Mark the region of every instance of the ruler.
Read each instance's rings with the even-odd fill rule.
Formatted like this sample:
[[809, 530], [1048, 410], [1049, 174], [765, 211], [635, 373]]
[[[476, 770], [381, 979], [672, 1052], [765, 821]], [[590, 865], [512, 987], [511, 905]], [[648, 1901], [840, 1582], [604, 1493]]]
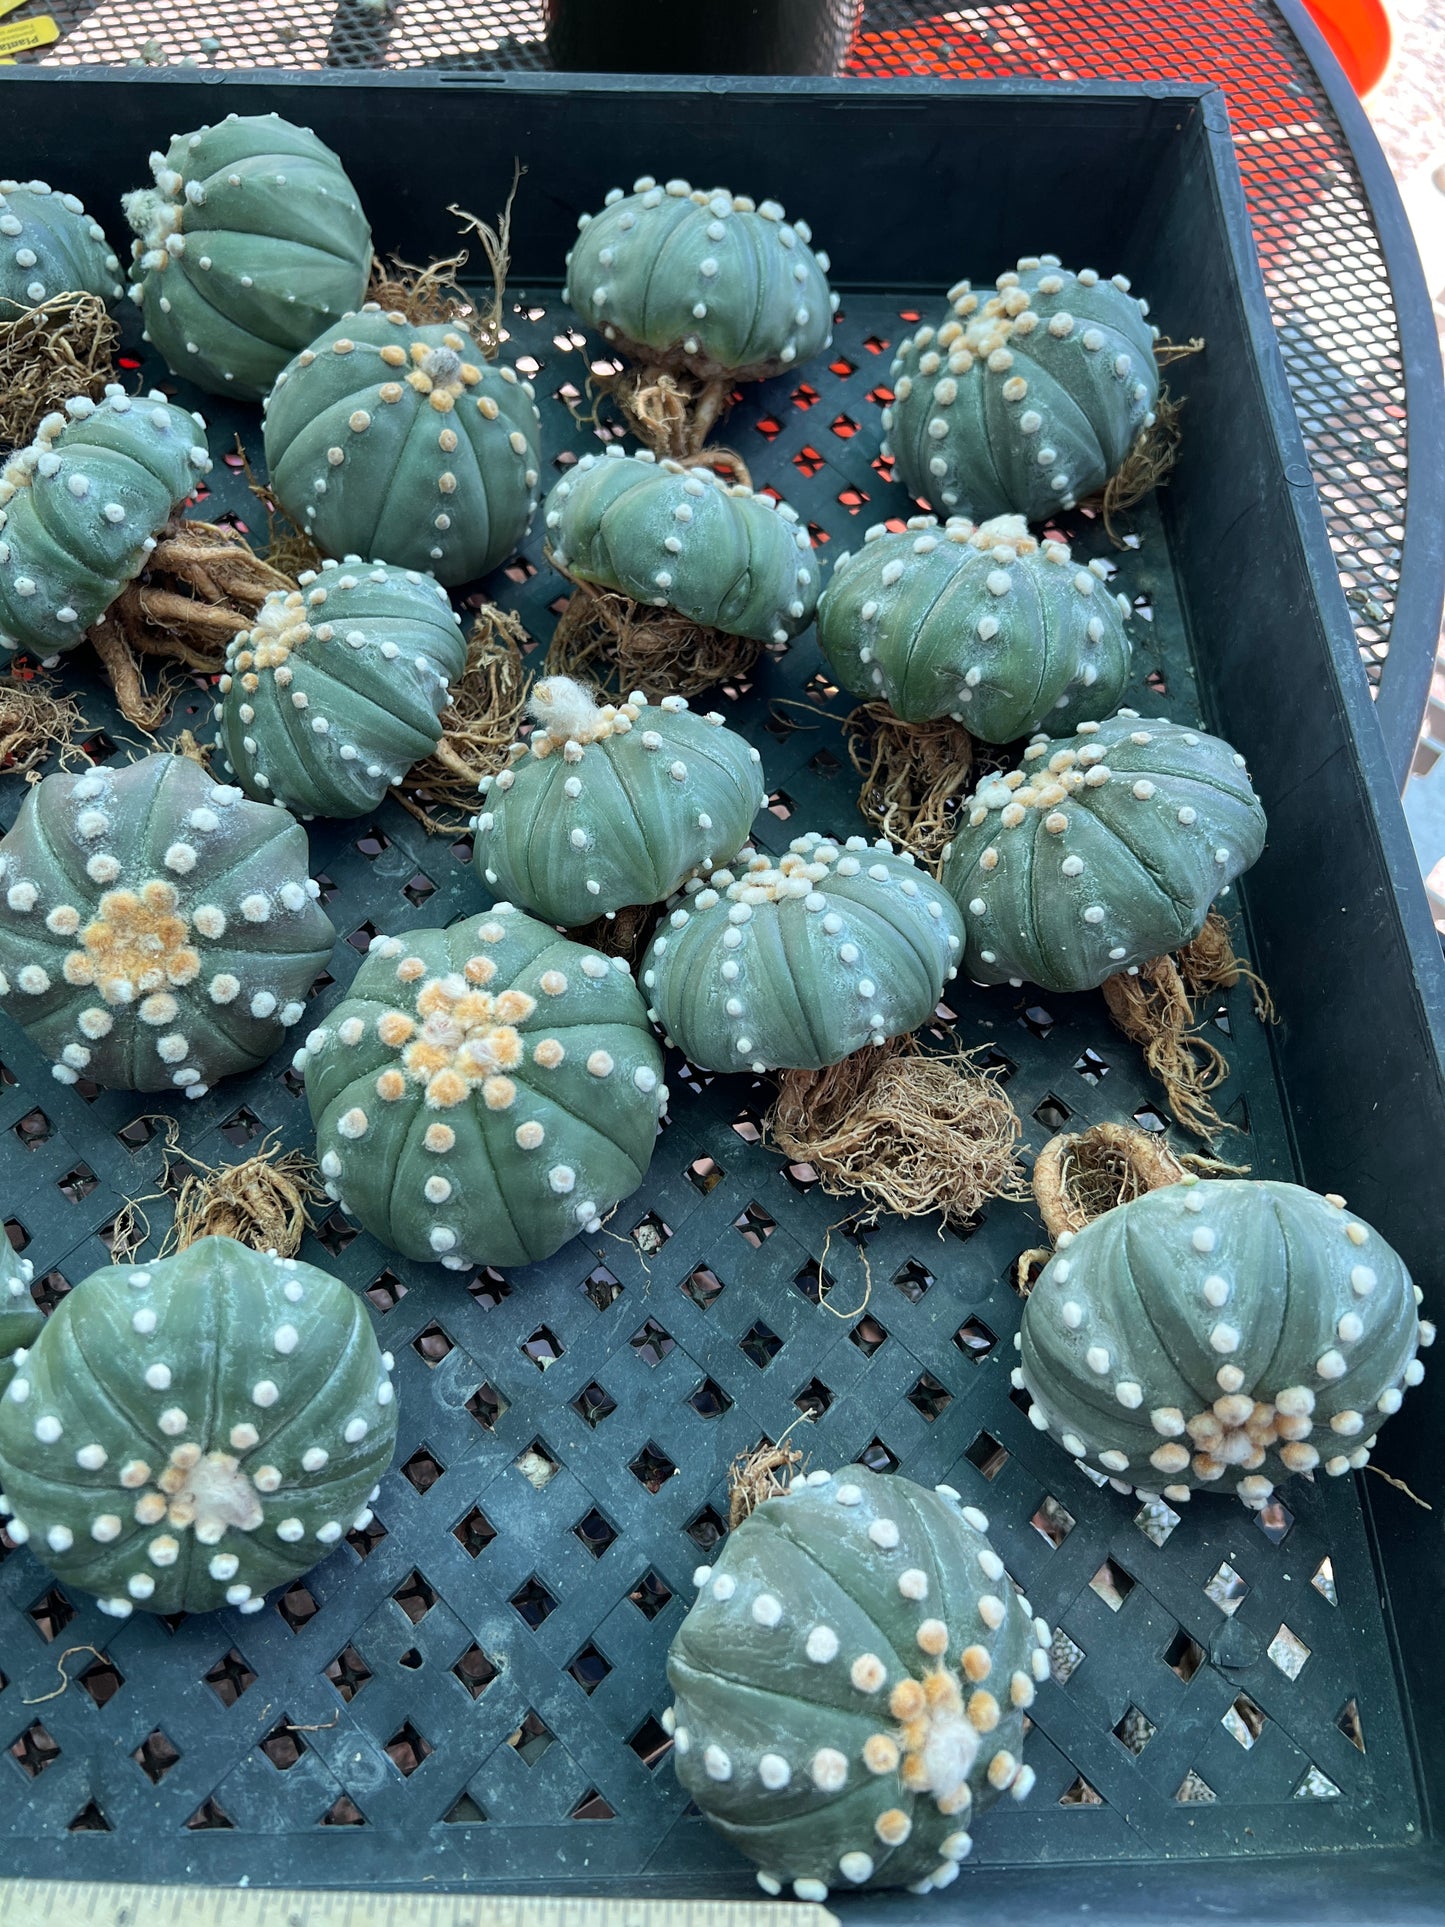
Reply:
[[638, 1900], [603, 1898], [519, 1898], [430, 1893], [345, 1892], [0, 1880], [0, 1921], [7, 1927], [839, 1927], [835, 1916], [824, 1907], [792, 1901]]

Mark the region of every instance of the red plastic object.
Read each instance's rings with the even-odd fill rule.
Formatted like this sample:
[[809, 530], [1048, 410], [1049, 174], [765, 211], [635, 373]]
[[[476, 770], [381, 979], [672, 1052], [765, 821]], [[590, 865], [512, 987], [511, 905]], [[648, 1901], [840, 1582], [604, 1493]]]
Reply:
[[1306, 0], [1308, 11], [1323, 34], [1357, 94], [1363, 97], [1380, 82], [1389, 64], [1392, 42], [1390, 19], [1382, 0]]

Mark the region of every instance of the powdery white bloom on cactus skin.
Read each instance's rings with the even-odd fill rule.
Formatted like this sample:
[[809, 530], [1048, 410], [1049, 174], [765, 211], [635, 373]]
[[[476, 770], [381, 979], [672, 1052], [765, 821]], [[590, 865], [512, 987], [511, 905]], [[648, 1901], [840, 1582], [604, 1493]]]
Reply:
[[174, 137], [166, 153], [150, 155], [153, 185], [122, 197], [134, 233], [132, 294], [144, 314], [146, 334], [174, 372], [210, 391], [259, 400], [290, 357], [363, 296], [371, 261], [370, 230], [352, 186], [334, 153], [310, 131], [273, 115], [227, 117], [221, 123]]
[[[216, 784], [192, 759], [158, 753], [128, 765], [50, 776], [28, 791], [14, 825], [0, 845], [0, 1004], [52, 1059], [56, 1080], [74, 1084], [81, 1075], [106, 1088], [203, 1094], [217, 1079], [262, 1063], [303, 1010], [305, 995], [330, 954], [334, 933], [307, 872], [306, 833], [283, 811], [245, 801], [237, 788]], [[264, 908], [264, 919], [251, 918], [244, 905]]]
[[110, 307], [123, 297], [118, 262], [100, 225], [87, 214], [79, 198], [36, 179], [25, 183], [4, 179], [0, 181], [0, 303], [22, 308], [33, 306], [66, 291], [84, 291], [97, 295]]
[[[971, 1848], [973, 1819], [1003, 1793], [1026, 1798], [1035, 1775], [1022, 1763], [1024, 1716], [1048, 1667], [1048, 1627], [1008, 1581], [985, 1535], [988, 1521], [947, 1486], [928, 1491], [899, 1476], [882, 1477], [857, 1466], [796, 1481], [787, 1495], [767, 1500], [731, 1533], [672, 1644], [667, 1669], [676, 1702], [665, 1716], [682, 1785], [721, 1833], [758, 1863], [763, 1890], [817, 1900], [854, 1885], [905, 1886], [918, 1893], [949, 1884]], [[726, 1777], [708, 1771], [717, 1757], [728, 1761]]]
[[900, 480], [925, 507], [980, 519], [1014, 512], [1038, 523], [1101, 490], [1152, 421], [1159, 382], [1146, 303], [1132, 295], [1126, 277], [1104, 278], [1089, 268], [1074, 274], [1048, 255], [1021, 258], [1016, 269], [999, 276], [993, 294], [961, 282], [948, 292], [949, 308], [941, 323], [925, 325], [899, 344], [891, 371], [895, 398], [882, 420]]
[[534, 685], [527, 705], [533, 724], [529, 737], [513, 746], [509, 767], [482, 782], [483, 807], [475, 825], [475, 863], [487, 886], [552, 922], [574, 927], [629, 905], [660, 902], [692, 876], [731, 858], [745, 840], [765, 797], [759, 754], [715, 712], [697, 716], [682, 697], [670, 696], [653, 705], [640, 691], [620, 703], [598, 703], [592, 692], [565, 677], [550, 676]]
[[636, 1188], [646, 1171], [667, 1097], [661, 1057], [640, 998], [622, 959], [606, 959], [505, 903], [448, 928], [375, 938], [346, 998], [309, 1037], [294, 1062], [304, 1073], [326, 1189], [375, 1236], [404, 1255], [462, 1270], [478, 1264], [516, 1265], [544, 1258], [579, 1232], [598, 1229], [602, 1216]]
[[228, 647], [215, 712], [222, 767], [256, 800], [280, 804], [302, 817], [350, 818], [369, 812], [414, 764], [432, 753], [442, 733], [439, 718], [465, 665], [466, 643], [458, 620], [439, 584], [428, 574], [349, 556], [302, 575], [296, 590], [275, 592], [264, 601], [251, 630], [239, 633]]
[[680, 178], [661, 183], [643, 175], [628, 194], [614, 188], [599, 213], [581, 217], [577, 242], [568, 256], [564, 299], [619, 352], [648, 366], [689, 372], [703, 380], [760, 380], [796, 367], [832, 342], [832, 319], [839, 303], [827, 284], [828, 256], [813, 250], [807, 222], [788, 220], [781, 206], [716, 188], [696, 188]]
[[[1097, 1463], [1121, 1490], [1180, 1501], [1197, 1489], [1229, 1492], [1258, 1510], [1287, 1476], [1320, 1471], [1336, 1477], [1367, 1463], [1381, 1421], [1399, 1409], [1403, 1390], [1424, 1375], [1416, 1350], [1433, 1342], [1435, 1328], [1417, 1317], [1418, 1296], [1406, 1268], [1382, 1237], [1346, 1209], [1343, 1199], [1272, 1181], [1190, 1179], [1114, 1208], [1085, 1227], [1044, 1269], [1025, 1307], [1015, 1385], [1033, 1400], [1030, 1417], [1077, 1458]], [[1090, 1361], [1096, 1350], [1107, 1358], [1105, 1398]], [[1146, 1323], [1137, 1318], [1141, 1298], [1153, 1308]]]
[[1189, 941], [1199, 933], [1213, 903], [1263, 849], [1267, 821], [1240, 756], [1223, 740], [1163, 719], [1144, 719], [1124, 708], [1107, 722], [1083, 722], [1068, 739], [1035, 738], [1015, 771], [987, 777], [966, 803], [940, 875], [962, 912], [965, 973], [978, 983], [1032, 982], [1057, 991], [1084, 990]]
[[318, 334], [280, 373], [265, 403], [265, 450], [270, 480], [281, 503], [327, 555], [338, 556], [362, 550], [385, 557], [392, 567], [427, 570], [448, 587], [484, 575], [510, 554], [529, 529], [538, 499], [541, 427], [532, 385], [504, 361], [489, 362], [461, 321], [413, 326], [402, 313], [368, 303]]
[[[226, 1238], [208, 1238], [143, 1270], [120, 1265], [97, 1272], [64, 1298], [26, 1352], [0, 1408], [0, 1477], [7, 1507], [38, 1556], [64, 1581], [97, 1594], [106, 1613], [204, 1611], [228, 1604], [258, 1610], [266, 1592], [314, 1566], [361, 1513], [393, 1454], [396, 1423], [389, 1362], [378, 1349], [364, 1305], [330, 1275], [292, 1259], [259, 1254]], [[264, 1371], [276, 1393], [263, 1407], [251, 1399], [252, 1384]], [[273, 1339], [281, 1328], [296, 1337], [283, 1353]], [[37, 1408], [57, 1423], [42, 1427], [30, 1417]], [[28, 1387], [23, 1402], [12, 1396], [17, 1382]], [[136, 1319], [137, 1299], [153, 1319]]]

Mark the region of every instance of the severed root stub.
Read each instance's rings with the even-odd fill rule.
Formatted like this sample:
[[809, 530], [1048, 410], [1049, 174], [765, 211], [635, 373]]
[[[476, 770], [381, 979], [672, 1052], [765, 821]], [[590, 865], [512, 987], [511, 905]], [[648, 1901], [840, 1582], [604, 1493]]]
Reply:
[[615, 374], [592, 374], [590, 380], [614, 401], [631, 433], [661, 459], [685, 460], [703, 455], [705, 439], [732, 403], [735, 386], [733, 378], [719, 375], [705, 380], [687, 371], [645, 364], [646, 349], [635, 349], [645, 365], [625, 367]]
[[[1123, 463], [1092, 503], [1100, 510], [1106, 532], [1116, 548], [1126, 544], [1114, 525], [1114, 517], [1123, 514], [1156, 488], [1165, 485], [1176, 462], [1183, 437], [1181, 419], [1184, 402], [1173, 397], [1166, 386], [1161, 385], [1150, 420]], [[1178, 344], [1163, 336], [1154, 344], [1155, 361], [1161, 370], [1178, 361], [1203, 351], [1205, 344], [1201, 337]]]
[[578, 582], [558, 621], [546, 660], [546, 672], [593, 684], [620, 698], [640, 689], [653, 701], [668, 695], [692, 696], [732, 677], [746, 676], [758, 660], [762, 645], [753, 639], [731, 635], [696, 622], [675, 610], [643, 605], [620, 593]]
[[734, 1530], [765, 1500], [787, 1494], [796, 1468], [803, 1463], [804, 1453], [786, 1444], [786, 1436], [776, 1447], [765, 1441], [751, 1452], [737, 1457], [729, 1468], [729, 1531]]
[[294, 1256], [310, 1223], [308, 1206], [324, 1196], [315, 1162], [300, 1149], [281, 1153], [278, 1134], [272, 1132], [250, 1158], [232, 1166], [210, 1167], [190, 1158], [194, 1168], [186, 1173], [177, 1192], [174, 1224], [165, 1241], [162, 1255], [178, 1252], [206, 1237], [225, 1236], [263, 1252], [275, 1251], [282, 1257]]
[[863, 780], [859, 796], [859, 812], [882, 833], [927, 863], [936, 862], [952, 836], [959, 806], [966, 793], [973, 759], [973, 737], [949, 716], [919, 724], [903, 723], [882, 700], [859, 705], [844, 722], [850, 757]]
[[1017, 1153], [1022, 1125], [994, 1070], [977, 1068], [973, 1051], [926, 1054], [912, 1037], [864, 1048], [825, 1070], [780, 1072], [777, 1098], [765, 1121], [765, 1137], [789, 1159], [812, 1165], [829, 1195], [861, 1195], [873, 1209], [911, 1217], [939, 1211], [947, 1224], [966, 1224], [992, 1198], [1020, 1199], [1028, 1195]]
[[478, 611], [468, 642], [465, 670], [441, 716], [443, 734], [433, 754], [412, 768], [403, 784], [392, 787], [391, 794], [432, 834], [465, 835], [476, 815], [480, 781], [504, 768], [524, 715], [530, 683], [522, 652], [531, 639], [517, 615], [486, 603]]

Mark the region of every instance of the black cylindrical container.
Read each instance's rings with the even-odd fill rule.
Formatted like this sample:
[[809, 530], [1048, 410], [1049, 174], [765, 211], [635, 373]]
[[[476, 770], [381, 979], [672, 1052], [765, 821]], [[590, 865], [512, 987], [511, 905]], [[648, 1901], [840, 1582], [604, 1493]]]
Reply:
[[687, 7], [674, 0], [546, 0], [547, 46], [555, 67], [573, 71], [702, 74], [836, 74], [845, 62], [863, 0], [695, 0]]

